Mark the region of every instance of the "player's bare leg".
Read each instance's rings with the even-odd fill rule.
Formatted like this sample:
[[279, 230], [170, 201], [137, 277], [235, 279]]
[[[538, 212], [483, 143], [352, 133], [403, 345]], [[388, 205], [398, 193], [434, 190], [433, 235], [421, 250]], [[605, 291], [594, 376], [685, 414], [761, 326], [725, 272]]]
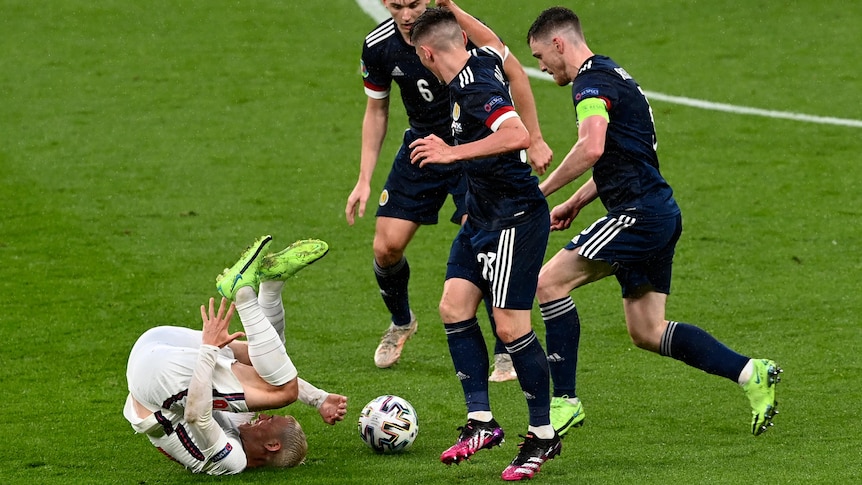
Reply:
[[667, 295], [653, 291], [648, 287], [624, 299], [624, 306], [627, 324], [632, 341], [639, 347], [676, 359], [705, 372], [732, 380], [742, 386], [748, 398], [752, 410], [751, 431], [756, 437], [772, 426], [772, 421], [777, 412], [777, 402], [775, 398], [775, 386], [780, 380], [781, 369], [774, 361], [767, 359], [752, 359], [733, 351], [704, 330], [694, 325], [665, 319], [665, 306]]
[[374, 242], [374, 268], [381, 295], [391, 315], [390, 325], [375, 352], [375, 365], [380, 368], [389, 368], [399, 360], [405, 343], [415, 333], [418, 326], [415, 316], [409, 308], [408, 288], [410, 269], [404, 254], [405, 249], [419, 228], [419, 224], [411, 221], [382, 216], [377, 218]]

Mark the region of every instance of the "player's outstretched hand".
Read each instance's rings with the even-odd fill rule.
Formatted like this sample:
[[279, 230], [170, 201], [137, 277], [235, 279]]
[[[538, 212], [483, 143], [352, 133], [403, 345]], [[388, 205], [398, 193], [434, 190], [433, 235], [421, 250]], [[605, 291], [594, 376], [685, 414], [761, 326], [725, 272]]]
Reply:
[[344, 420], [347, 412], [347, 398], [348, 397], [336, 394], [329, 394], [329, 395], [320, 406], [319, 411], [320, 414], [325, 423], [332, 425], [339, 421]]
[[222, 348], [231, 342], [246, 335], [242, 332], [238, 332], [231, 334], [228, 333], [229, 325], [235, 311], [235, 307], [234, 303], [230, 303], [226, 310], [227, 299], [222, 297], [217, 313], [214, 307], [214, 298], [210, 298], [208, 313], [205, 306], [201, 304], [201, 315], [203, 324], [202, 341], [203, 344], [212, 345]]
[[345, 210], [346, 219], [349, 225], [353, 225], [356, 217], [358, 208], [358, 216], [363, 218], [366, 208], [366, 204], [370, 194], [370, 185], [358, 181], [348, 198]]
[[457, 161], [453, 151], [453, 147], [450, 146], [437, 135], [432, 134], [422, 138], [418, 139], [412, 142], [409, 146], [411, 150], [411, 163], [415, 164], [418, 163], [421, 168], [430, 163], [443, 164], [453, 163]]

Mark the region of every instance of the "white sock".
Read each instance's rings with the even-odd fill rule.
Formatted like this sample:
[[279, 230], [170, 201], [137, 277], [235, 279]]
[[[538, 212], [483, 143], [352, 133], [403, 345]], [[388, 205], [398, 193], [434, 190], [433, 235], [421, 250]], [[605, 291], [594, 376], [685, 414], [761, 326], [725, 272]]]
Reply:
[[749, 359], [747, 363], [742, 370], [738, 378], [738, 385], [745, 385], [752, 378], [753, 374], [753, 360]]
[[528, 426], [528, 432], [532, 432], [537, 438], [542, 439], [550, 439], [554, 437], [555, 432], [554, 427], [550, 425], [536, 426]]
[[470, 412], [467, 414], [467, 418], [483, 422], [488, 422], [492, 420], [493, 416], [491, 411], [476, 411], [474, 412]]
[[249, 288], [249, 292], [243, 291], [247, 288], [242, 288], [237, 293], [236, 308], [245, 331], [248, 342], [249, 357], [253, 366], [258, 373], [267, 383], [277, 386], [281, 386], [297, 376], [297, 371], [292, 363], [278, 334], [262, 311], [256, 297], [248, 298], [247, 293], [255, 297], [253, 289]]
[[278, 334], [283, 345], [285, 342], [285, 314], [282, 299], [282, 290], [285, 282], [276, 280], [261, 282], [258, 297], [258, 302], [264, 314]]

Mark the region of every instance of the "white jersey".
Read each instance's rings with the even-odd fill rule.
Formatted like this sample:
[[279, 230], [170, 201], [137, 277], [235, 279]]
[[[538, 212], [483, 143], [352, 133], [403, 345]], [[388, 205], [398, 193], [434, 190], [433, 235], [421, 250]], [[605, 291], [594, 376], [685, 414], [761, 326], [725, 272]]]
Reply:
[[[131, 351], [127, 372], [129, 391], [123, 414], [136, 432], [146, 435], [157, 448], [195, 473], [205, 473], [214, 475], [239, 473], [246, 468], [246, 457], [239, 438], [238, 424], [249, 421], [253, 415], [248, 410], [241, 384], [231, 370], [231, 364], [235, 361], [232, 351], [226, 347], [215, 352], [212, 358], [212, 386], [213, 406], [212, 419], [207, 418], [193, 427], [184, 418], [189, 386], [201, 352], [201, 332], [185, 328], [164, 326], [150, 329], [139, 338]], [[132, 397], [153, 413], [142, 419], [135, 410]]]
[[123, 414], [137, 433], [145, 434], [154, 446], [167, 456], [195, 473], [204, 473], [212, 475], [220, 475], [241, 473], [246, 467], [247, 459], [241, 444], [237, 427], [239, 423], [235, 418], [250, 420], [254, 413], [240, 413], [214, 412], [212, 416], [222, 430], [218, 439], [211, 443], [186, 422], [182, 416], [166, 410], [157, 411], [145, 418], [138, 417], [131, 400], [131, 393], [127, 398]]

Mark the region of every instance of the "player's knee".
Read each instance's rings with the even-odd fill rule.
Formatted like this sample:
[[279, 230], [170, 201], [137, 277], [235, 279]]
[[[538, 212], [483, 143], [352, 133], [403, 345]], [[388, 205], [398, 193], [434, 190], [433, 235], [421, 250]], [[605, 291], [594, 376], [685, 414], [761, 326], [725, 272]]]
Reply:
[[517, 338], [521, 336], [517, 334], [520, 332], [515, 332], [514, 329], [507, 326], [502, 326], [502, 327], [498, 325], [496, 328], [496, 336], [505, 344], [511, 343]]
[[544, 303], [564, 298], [568, 295], [568, 289], [553, 283], [551, 279], [540, 274], [538, 281], [536, 293], [536, 298], [540, 303]]
[[475, 312], [470, 312], [469, 307], [444, 297], [440, 302], [438, 306], [438, 310], [442, 321], [445, 323], [455, 323], [467, 320], [475, 316]]
[[632, 342], [638, 348], [658, 353], [660, 336], [656, 336], [655, 332], [654, 332], [649, 329], [645, 329], [637, 327], [629, 327], [629, 335]]
[[398, 263], [403, 258], [404, 248], [397, 247], [384, 239], [385, 238], [375, 237], [373, 245], [375, 260], [380, 267], [384, 268], [392, 266]]
[[453, 304], [449, 301], [445, 299], [441, 299], [438, 306], [438, 311], [442, 321], [446, 323], [454, 323], [460, 321], [454, 317], [457, 310]]
[[537, 285], [536, 296], [537, 300], [541, 303], [545, 303], [553, 300], [553, 292], [550, 285], [544, 280], [540, 277]]

